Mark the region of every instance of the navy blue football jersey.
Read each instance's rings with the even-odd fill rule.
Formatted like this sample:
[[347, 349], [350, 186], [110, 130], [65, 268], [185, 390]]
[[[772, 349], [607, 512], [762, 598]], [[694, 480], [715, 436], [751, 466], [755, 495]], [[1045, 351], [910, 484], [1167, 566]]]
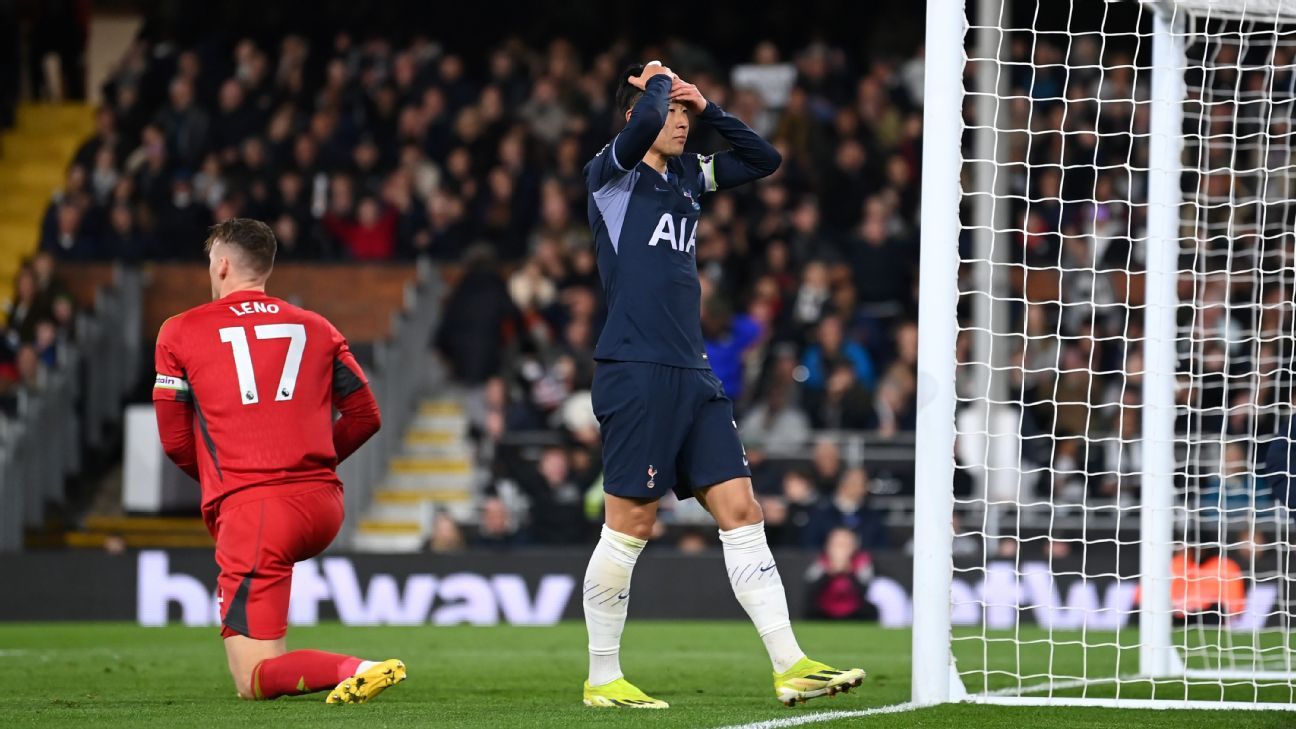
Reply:
[[584, 170], [589, 193], [588, 213], [596, 247], [598, 265], [609, 313], [594, 353], [597, 360], [648, 362], [687, 368], [709, 368], [700, 326], [700, 290], [696, 261], [696, 232], [702, 195], [716, 189], [711, 158], [688, 153], [668, 160], [666, 176], [641, 161], [625, 169], [615, 157], [615, 140], [603, 148]]
[[594, 354], [597, 360], [644, 362], [684, 368], [710, 369], [700, 327], [700, 290], [696, 262], [696, 231], [703, 194], [740, 185], [774, 173], [782, 160], [776, 150], [745, 124], [709, 101], [697, 118], [713, 127], [732, 148], [706, 157], [691, 153], [668, 159], [664, 175], [642, 161], [667, 120], [672, 79], [663, 73], [649, 78], [624, 130], [587, 164], [584, 171], [589, 195], [588, 212], [609, 313]]

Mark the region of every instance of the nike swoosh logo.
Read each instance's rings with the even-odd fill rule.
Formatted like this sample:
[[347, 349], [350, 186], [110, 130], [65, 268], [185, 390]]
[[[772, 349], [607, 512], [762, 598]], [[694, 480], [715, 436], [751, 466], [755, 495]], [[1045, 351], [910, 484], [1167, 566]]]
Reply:
[[760, 567], [758, 571], [765, 572], [766, 572], [776, 567], [777, 566], [773, 563], [769, 565], [764, 567]]
[[620, 600], [624, 600], [628, 598], [628, 592], [626, 592], [619, 595], [618, 594], [618, 599]]

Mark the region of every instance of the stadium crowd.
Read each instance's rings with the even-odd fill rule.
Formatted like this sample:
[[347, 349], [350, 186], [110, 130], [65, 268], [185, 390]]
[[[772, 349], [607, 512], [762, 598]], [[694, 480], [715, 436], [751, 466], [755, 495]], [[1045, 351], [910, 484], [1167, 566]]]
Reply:
[[[1148, 249], [1148, 187], [1151, 72], [1140, 67], [1135, 48], [1103, 43], [1098, 33], [1012, 38], [1003, 118], [997, 121], [1006, 226], [1018, 234], [1000, 260], [1009, 264], [1007, 320], [995, 325], [1014, 348], [1002, 390], [1021, 438], [1021, 482], [1002, 497], [1043, 501], [1050, 518], [1085, 505], [1132, 507], [1138, 503], [1143, 461], [1140, 430], [1144, 380], [1142, 276]], [[1184, 163], [1180, 233], [1175, 378], [1181, 470], [1176, 478], [1185, 502], [1203, 523], [1272, 514], [1277, 493], [1260, 473], [1291, 470], [1288, 464], [1265, 463], [1268, 443], [1285, 425], [1278, 416], [1293, 395], [1290, 377], [1279, 364], [1291, 359], [1292, 289], [1283, 271], [1291, 266], [1289, 195], [1284, 193], [1292, 148], [1290, 112], [1271, 114], [1274, 105], [1290, 109], [1292, 74], [1267, 72], [1263, 63], [1239, 71], [1242, 55], [1253, 61], [1270, 51], [1261, 43], [1246, 51], [1239, 40], [1191, 47], [1183, 125]], [[968, 403], [986, 397], [975, 376], [960, 377], [960, 394]], [[971, 361], [974, 333], [965, 309], [959, 362]], [[1273, 64], [1290, 70], [1292, 50], [1278, 46]], [[965, 261], [977, 256], [971, 237], [962, 242]]]
[[59, 277], [55, 257], [43, 251], [21, 266], [16, 276], [14, 297], [7, 307], [4, 327], [0, 329], [0, 424], [18, 414], [23, 394], [41, 391], [51, 370], [64, 364], [64, 351], [73, 337], [76, 323], [76, 308], [74, 299]]
[[[383, 261], [427, 257], [458, 272], [434, 344], [467, 392], [473, 435], [490, 473], [476, 537], [466, 539], [445, 523], [441, 543], [575, 542], [588, 536], [594, 519], [585, 495], [598, 486], [597, 430], [587, 403], [603, 296], [590, 244], [582, 166], [620, 127], [611, 98], [619, 70], [637, 58], [623, 44], [584, 56], [562, 38], [536, 48], [511, 39], [474, 58], [457, 55], [422, 37], [402, 45], [343, 33], [322, 45], [291, 34], [270, 44], [248, 40], [183, 47], [136, 43], [108, 82], [93, 137], [81, 147], [45, 217], [41, 248], [62, 259], [191, 259], [211, 221], [239, 215], [270, 220], [280, 240], [282, 260]], [[794, 49], [758, 42], [747, 59], [717, 59], [701, 46], [679, 40], [644, 52], [670, 59], [671, 67], [773, 142], [785, 160], [777, 174], [745, 188], [709, 195], [697, 234], [697, 261], [703, 287], [703, 326], [710, 362], [732, 399], [772, 534], [781, 543], [819, 549], [832, 529], [847, 526], [864, 549], [891, 544], [882, 516], [870, 505], [870, 479], [824, 431], [872, 431], [883, 439], [914, 430], [916, 404], [916, 280], [923, 55], [866, 57], [820, 41]], [[1071, 47], [1017, 37], [1011, 44], [1012, 69], [1006, 117], [1008, 216], [1022, 231], [995, 244], [1008, 247], [1011, 331], [1024, 332], [1007, 388], [1022, 409], [1023, 459], [1054, 474], [1033, 487], [1061, 501], [1099, 498], [1127, 503], [1137, 494], [1139, 366], [1140, 327], [1122, 270], [1140, 269], [1145, 209], [1128, 201], [1144, 196], [1146, 145], [1132, 143], [1148, 127], [1146, 75], [1135, 74], [1131, 58], [1108, 58], [1110, 73], [1096, 73], [1099, 46], [1084, 35]], [[537, 460], [516, 457], [512, 433], [556, 433]], [[695, 123], [687, 152], [713, 152], [718, 140]], [[974, 257], [971, 236], [960, 241], [966, 260]], [[959, 348], [966, 363], [972, 339], [966, 332]], [[676, 522], [690, 524], [689, 506], [679, 507]]]
[[[94, 134], [79, 150], [45, 216], [40, 248], [63, 260], [197, 260], [205, 226], [230, 216], [269, 220], [281, 241], [280, 260], [381, 261], [428, 257], [461, 270], [435, 341], [456, 379], [476, 392], [474, 427], [489, 462], [531, 502], [530, 515], [504, 514], [534, 541], [575, 541], [587, 535], [584, 494], [597, 476], [597, 434], [587, 416], [592, 347], [601, 325], [601, 294], [586, 217], [582, 166], [620, 127], [611, 99], [618, 71], [634, 58], [621, 46], [584, 59], [562, 38], [536, 49], [511, 40], [472, 60], [445, 51], [424, 38], [403, 46], [339, 33], [326, 48], [290, 34], [271, 47], [248, 40], [183, 48], [138, 41], [106, 84]], [[868, 475], [860, 469], [763, 467], [766, 454], [787, 456], [823, 430], [876, 430], [886, 435], [912, 430], [914, 415], [916, 231], [920, 150], [921, 52], [908, 59], [856, 58], [823, 42], [788, 51], [764, 41], [732, 69], [696, 45], [680, 42], [659, 52], [713, 100], [739, 115], [776, 144], [786, 161], [778, 173], [756, 185], [711, 196], [697, 236], [709, 359], [734, 401], [774, 530], [787, 530], [786, 543], [817, 546], [835, 525], [860, 523], [861, 544], [885, 544], [880, 517], [867, 505]], [[534, 464], [497, 457], [494, 446], [509, 433], [541, 429], [565, 433], [565, 441]], [[712, 152], [718, 141], [699, 123], [691, 136], [688, 151]], [[489, 501], [481, 521], [494, 520]]]

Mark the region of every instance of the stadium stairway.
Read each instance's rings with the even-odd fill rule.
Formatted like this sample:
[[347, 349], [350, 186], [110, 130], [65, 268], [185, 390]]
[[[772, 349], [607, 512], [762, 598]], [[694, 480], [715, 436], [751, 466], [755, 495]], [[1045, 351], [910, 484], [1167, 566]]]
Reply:
[[101, 549], [109, 546], [110, 540], [119, 539], [121, 546], [135, 549], [156, 548], [210, 548], [215, 545], [201, 518], [178, 517], [105, 516], [88, 516], [84, 521], [81, 529], [68, 532], [65, 537], [65, 543], [68, 547]]
[[460, 523], [472, 519], [474, 471], [471, 445], [467, 439], [467, 422], [461, 403], [447, 396], [440, 399], [424, 401], [405, 435], [401, 454], [392, 459], [387, 480], [374, 494], [371, 505], [357, 527], [352, 546], [359, 551], [382, 552], [413, 552], [421, 550], [431, 535], [436, 514], [443, 511]]
[[[459, 402], [448, 398], [422, 402], [404, 437], [401, 454], [391, 460], [387, 481], [374, 493], [372, 502], [361, 518], [350, 546], [360, 552], [419, 552], [431, 535], [436, 514], [443, 511], [460, 523], [472, 518], [474, 470], [471, 446], [466, 437], [466, 418]], [[68, 531], [60, 542], [41, 546], [103, 549], [112, 539], [129, 548], [210, 548], [213, 543], [200, 517], [161, 517], [100, 514], [87, 517], [79, 529]]]
[[0, 138], [0, 302], [7, 302], [12, 298], [14, 277], [22, 260], [34, 252], [39, 242], [41, 222], [52, 193], [63, 185], [66, 168], [80, 144], [94, 132], [93, 109], [89, 104], [74, 103], [52, 104], [25, 103], [20, 106], [15, 127]]

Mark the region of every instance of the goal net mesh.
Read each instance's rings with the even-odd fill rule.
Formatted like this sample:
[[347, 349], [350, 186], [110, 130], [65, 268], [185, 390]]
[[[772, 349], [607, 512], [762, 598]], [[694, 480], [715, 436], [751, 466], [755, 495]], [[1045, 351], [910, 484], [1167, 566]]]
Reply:
[[[1153, 239], [1148, 234], [1153, 5], [1072, 0], [1019, 3], [990, 28], [969, 21], [966, 53], [955, 465], [972, 476], [973, 492], [955, 498], [953, 651], [963, 683], [972, 694], [1292, 703], [1296, 698], [1291, 637], [1288, 478], [1296, 468], [1296, 449], [1289, 448], [1296, 344], [1293, 176], [1296, 21], [1283, 14], [1294, 2], [1182, 2], [1173, 8], [1184, 85], [1178, 240]], [[1139, 646], [1143, 386], [1153, 377], [1174, 379], [1175, 395], [1173, 514], [1169, 612], [1174, 658], [1170, 677], [1140, 675]], [[1144, 368], [1145, 265], [1154, 246], [1178, 246], [1175, 371], [1151, 372]]]

